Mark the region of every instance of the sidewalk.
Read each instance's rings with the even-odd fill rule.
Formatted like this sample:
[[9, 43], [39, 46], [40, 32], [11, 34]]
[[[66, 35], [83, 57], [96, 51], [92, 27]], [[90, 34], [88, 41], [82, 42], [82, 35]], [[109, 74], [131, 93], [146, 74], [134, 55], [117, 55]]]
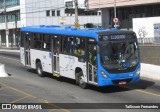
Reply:
[[20, 52], [19, 48], [15, 47], [9, 48], [11, 47], [8, 48], [4, 47], [0, 47], [0, 51], [7, 52]]
[[149, 64], [143, 63], [141, 63], [141, 77], [144, 77], [149, 78], [155, 80], [160, 80], [160, 66], [156, 65]]

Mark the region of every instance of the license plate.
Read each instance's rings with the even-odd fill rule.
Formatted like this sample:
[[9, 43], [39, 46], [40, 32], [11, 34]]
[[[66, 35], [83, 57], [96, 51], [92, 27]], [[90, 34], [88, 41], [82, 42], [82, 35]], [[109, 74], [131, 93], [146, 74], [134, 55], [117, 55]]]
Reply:
[[119, 85], [125, 85], [126, 83], [126, 81], [123, 81], [119, 82]]

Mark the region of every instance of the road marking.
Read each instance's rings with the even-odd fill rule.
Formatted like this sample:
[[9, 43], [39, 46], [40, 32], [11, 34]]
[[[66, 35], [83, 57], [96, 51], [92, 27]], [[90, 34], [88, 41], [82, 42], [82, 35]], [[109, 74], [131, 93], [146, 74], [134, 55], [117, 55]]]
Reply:
[[40, 102], [49, 103], [47, 100], [41, 99], [36, 99]]
[[147, 94], [154, 96], [156, 96], [160, 97], [160, 94], [153, 93], [148, 91], [140, 90], [142, 89], [137, 89], [130, 87], [125, 87], [123, 88], [134, 90], [138, 92], [144, 93]]
[[13, 58], [10, 58], [2, 56], [0, 56], [2, 58], [3, 58], [16, 61], [21, 61]]
[[146, 94], [150, 94], [151, 95], [160, 97], [160, 94], [156, 94], [151, 92], [144, 91], [139, 89], [136, 89], [136, 91], [141, 92]]
[[0, 88], [0, 91], [6, 88], [8, 87], [2, 87], [4, 88]]
[[0, 85], [2, 85], [15, 91], [22, 94], [26, 95], [26, 96], [17, 100], [14, 101], [19, 101], [26, 98], [27, 97], [31, 97], [37, 99], [39, 100], [37, 101], [40, 101], [42, 103], [46, 103], [46, 104], [51, 106], [57, 108], [66, 112], [71, 112], [69, 110], [65, 109], [64, 109], [61, 107], [48, 102], [47, 100], [42, 99], [38, 99], [37, 97], [23, 91], [10, 86], [2, 83], [0, 83]]
[[32, 97], [33, 98], [38, 98], [30, 94], [23, 91], [17, 89], [13, 87], [9, 86], [5, 84], [0, 83], [0, 84], [5, 86], [15, 91], [25, 95], [28, 96]]
[[156, 96], [160, 97], [160, 94], [158, 94], [146, 91], [140, 89], [136, 89], [128, 87], [124, 87], [124, 88], [137, 91], [138, 92], [139, 92], [147, 94], [154, 96]]
[[52, 112], [56, 110], [57, 109], [52, 109], [48, 111], [46, 112]]
[[22, 100], [27, 98], [28, 97], [30, 96], [26, 96], [24, 97], [23, 97], [19, 99], [15, 100], [9, 103], [15, 103]]
[[[46, 100], [42, 99], [39, 99], [37, 100], [43, 103], [47, 103], [46, 104], [56, 108], [57, 109], [60, 109], [66, 112], [71, 112], [69, 110], [65, 109], [64, 109], [61, 107], [52, 103], [50, 103]], [[56, 109], [51, 109], [53, 110], [52, 111], [50, 109], [49, 112], [51, 111], [51, 112], [54, 110]]]
[[[57, 108], [62, 110], [66, 112], [70, 112], [70, 111], [66, 109], [62, 109], [64, 108], [58, 106], [51, 103], [48, 103], [46, 104]], [[52, 110], [53, 110], [53, 109], [52, 108]]]
[[12, 96], [12, 95], [0, 94], [0, 96]]

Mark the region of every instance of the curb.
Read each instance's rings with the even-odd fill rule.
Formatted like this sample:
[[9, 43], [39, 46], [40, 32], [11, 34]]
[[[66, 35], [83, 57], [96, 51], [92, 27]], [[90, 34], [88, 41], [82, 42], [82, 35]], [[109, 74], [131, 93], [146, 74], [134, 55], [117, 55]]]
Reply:
[[141, 63], [141, 72], [140, 76], [143, 77], [155, 80], [160, 80], [160, 66], [154, 65], [149, 64]]
[[5, 52], [20, 52], [20, 50], [12, 50], [4, 49], [0, 49], [0, 51]]

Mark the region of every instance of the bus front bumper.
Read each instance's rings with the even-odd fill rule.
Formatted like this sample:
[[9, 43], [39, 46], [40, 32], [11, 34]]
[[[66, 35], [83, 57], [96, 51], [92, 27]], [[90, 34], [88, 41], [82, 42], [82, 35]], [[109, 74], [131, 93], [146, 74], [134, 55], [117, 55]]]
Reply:
[[110, 79], [112, 78], [101, 78], [98, 82], [98, 86], [105, 86], [118, 85], [125, 85], [126, 84], [138, 82], [140, 79], [140, 74], [137, 75], [132, 77], [122, 78]]

